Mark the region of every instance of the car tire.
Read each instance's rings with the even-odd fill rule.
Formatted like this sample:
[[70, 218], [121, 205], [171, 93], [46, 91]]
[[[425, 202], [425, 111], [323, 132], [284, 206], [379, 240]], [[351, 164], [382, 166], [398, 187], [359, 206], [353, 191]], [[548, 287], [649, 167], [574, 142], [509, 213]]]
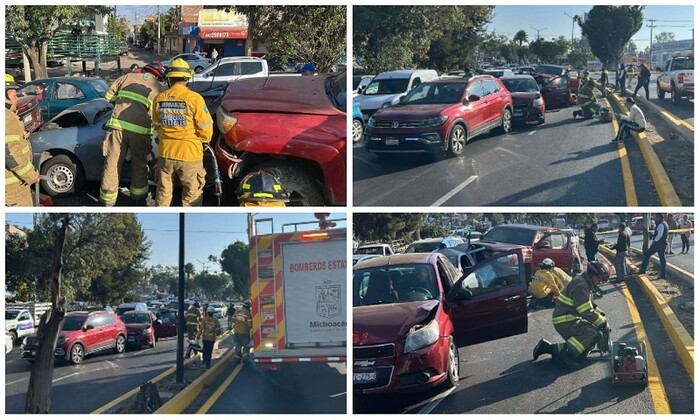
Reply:
[[264, 170], [272, 174], [278, 179], [282, 186], [289, 194], [290, 200], [287, 206], [323, 206], [327, 205], [323, 190], [316, 180], [305, 171], [293, 163], [281, 161], [282, 162], [269, 161], [255, 167], [248, 173], [255, 172], [259, 170]]
[[75, 343], [70, 349], [69, 354], [71, 364], [76, 365], [81, 364], [85, 356], [85, 351], [84, 347], [80, 344]]
[[115, 342], [114, 353], [117, 354], [124, 353], [126, 349], [125, 338], [123, 335], [118, 335], [116, 340]]
[[448, 147], [447, 151], [450, 156], [456, 157], [464, 153], [467, 141], [467, 134], [466, 130], [464, 126], [460, 124], [455, 124], [451, 129], [449, 133], [448, 142]]
[[671, 94], [671, 99], [674, 104], [678, 104], [681, 100], [681, 96], [677, 90], [675, 86], [672, 85]]
[[505, 134], [509, 133], [512, 129], [512, 113], [510, 109], [507, 108], [503, 110], [502, 118], [500, 130], [503, 134]]
[[545, 123], [545, 117], [543, 114], [538, 121], [539, 126], [540, 125]]
[[85, 178], [82, 166], [67, 155], [57, 155], [45, 162], [41, 167], [40, 174], [49, 177], [49, 180], [41, 180], [41, 186], [46, 193], [52, 197], [65, 194], [73, 194], [82, 190], [85, 182]]
[[454, 338], [450, 336], [449, 347], [449, 353], [447, 369], [446, 371], [447, 375], [447, 379], [445, 382], [446, 386], [455, 387], [459, 385], [460, 371], [459, 350], [454, 342]]
[[662, 99], [661, 100], [665, 99], [665, 94], [666, 92], [662, 90], [658, 84], [658, 80], [657, 82], [657, 86], [656, 91], [658, 99]]
[[149, 344], [149, 348], [155, 348], [157, 340], [156, 340], [154, 336], [154, 340]]
[[360, 119], [353, 119], [353, 129], [352, 133], [353, 137], [353, 143], [358, 143], [362, 141], [363, 141], [364, 135], [363, 130], [364, 132], [364, 125], [362, 120]]
[[15, 344], [16, 343], [18, 339], [17, 332], [15, 331], [10, 331], [9, 334], [11, 338], [13, 344]]

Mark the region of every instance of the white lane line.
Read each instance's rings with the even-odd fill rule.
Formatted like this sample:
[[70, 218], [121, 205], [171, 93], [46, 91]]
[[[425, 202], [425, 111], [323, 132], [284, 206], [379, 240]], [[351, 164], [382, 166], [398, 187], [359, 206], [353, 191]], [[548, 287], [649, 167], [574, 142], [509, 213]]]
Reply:
[[457, 389], [457, 387], [453, 387], [431, 398], [408, 407], [404, 410], [402, 414], [404, 414], [420, 406], [425, 406], [416, 414], [430, 414], [441, 402], [455, 390]]
[[[102, 366], [102, 367], [93, 368], [89, 369], [89, 372], [94, 372], [109, 369], [118, 369], [121, 367], [114, 362], [108, 361], [104, 361], [104, 365], [105, 364], [109, 365], [106, 367]], [[60, 381], [84, 373], [82, 369], [80, 371], [74, 372], [64, 376], [53, 379], [52, 384]], [[27, 377], [6, 383], [6, 386], [11, 385], [24, 381], [28, 381], [30, 379], [28, 375]]]
[[529, 131], [528, 136], [530, 136], [534, 135], [537, 131], [538, 130], [534, 130], [530, 132]]
[[473, 175], [453, 189], [445, 195], [430, 205], [431, 206], [440, 206], [451, 198], [467, 186], [472, 182], [478, 178], [476, 175]]
[[330, 395], [329, 394], [329, 398], [333, 398], [345, 395], [346, 393], [347, 392], [343, 392], [341, 393]]
[[372, 168], [376, 170], [380, 170], [381, 168], [381, 166], [374, 163], [364, 158], [354, 155], [354, 159], [358, 160], [366, 164]]
[[370, 206], [408, 185], [412, 184], [417, 180], [435, 169], [431, 166], [428, 167], [415, 176], [411, 177], [409, 181], [403, 184], [398, 184], [391, 188], [383, 192], [383, 193], [364, 203], [360, 203], [359, 205], [366, 206]]
[[59, 382], [60, 381], [80, 374], [83, 372], [75, 372], [68, 375], [54, 379], [52, 382], [53, 383]]

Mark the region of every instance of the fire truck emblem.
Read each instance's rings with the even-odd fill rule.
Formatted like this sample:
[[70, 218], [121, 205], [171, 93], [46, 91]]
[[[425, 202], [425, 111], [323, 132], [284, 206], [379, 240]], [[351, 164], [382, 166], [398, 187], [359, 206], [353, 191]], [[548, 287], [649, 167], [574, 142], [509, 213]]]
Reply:
[[340, 286], [338, 285], [325, 285], [316, 287], [317, 305], [317, 315], [326, 318], [331, 318], [342, 314]]

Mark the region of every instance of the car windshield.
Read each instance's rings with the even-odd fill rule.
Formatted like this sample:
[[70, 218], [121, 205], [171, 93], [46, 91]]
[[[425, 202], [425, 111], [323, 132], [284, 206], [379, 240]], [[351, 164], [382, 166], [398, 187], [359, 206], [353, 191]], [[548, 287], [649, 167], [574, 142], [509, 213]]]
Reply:
[[383, 248], [381, 247], [361, 247], [356, 250], [355, 254], [363, 255], [382, 254]]
[[672, 70], [693, 70], [694, 68], [694, 61], [690, 59], [686, 58], [682, 58], [684, 59], [676, 59], [673, 64], [672, 66]]
[[488, 70], [484, 71], [484, 75], [485, 74], [493, 76], [499, 78], [502, 76], [503, 76], [504, 72], [503, 70]]
[[528, 77], [526, 78], [502, 79], [502, 80], [509, 92], [539, 92], [539, 89], [534, 79]]
[[80, 330], [83, 324], [87, 317], [87, 315], [76, 315], [72, 316], [65, 316], [62, 330], [69, 331], [73, 331]]
[[389, 79], [373, 80], [362, 93], [364, 95], [374, 95], [397, 94], [404, 93], [407, 89], [409, 81], [408, 77], [404, 78], [395, 78]]
[[402, 105], [411, 104], [454, 104], [460, 102], [463, 96], [467, 82], [465, 81], [462, 83], [426, 83], [418, 85], [401, 103]]
[[432, 252], [440, 247], [441, 241], [432, 241], [430, 242], [425, 242], [413, 243], [409, 245], [405, 251], [405, 253]]
[[536, 231], [532, 229], [516, 228], [509, 227], [505, 228], [496, 227], [488, 231], [484, 236], [483, 241], [503, 242], [506, 243], [528, 246], [532, 244]]
[[543, 66], [539, 66], [535, 69], [535, 73], [541, 74], [556, 75], [562, 75], [564, 70], [560, 67], [555, 66], [541, 65]]
[[347, 73], [344, 71], [337, 75], [327, 78], [325, 82], [326, 84], [325, 89], [330, 101], [336, 108], [342, 112], [346, 112], [346, 92], [347, 88], [346, 83], [346, 77]]
[[18, 316], [19, 312], [20, 311], [14, 310], [6, 310], [6, 321], [9, 320], [13, 320]]
[[438, 299], [438, 288], [434, 268], [428, 264], [415, 264], [393, 265], [360, 269], [355, 269], [353, 277], [353, 307], [402, 302], [411, 302]]
[[116, 311], [117, 315], [121, 315], [128, 311], [132, 311], [136, 308], [133, 306], [126, 306], [124, 307], [118, 307]]
[[131, 323], [132, 325], [137, 323], [142, 324], [148, 324], [150, 321], [150, 316], [146, 313], [126, 313], [121, 316], [123, 322], [127, 324]]

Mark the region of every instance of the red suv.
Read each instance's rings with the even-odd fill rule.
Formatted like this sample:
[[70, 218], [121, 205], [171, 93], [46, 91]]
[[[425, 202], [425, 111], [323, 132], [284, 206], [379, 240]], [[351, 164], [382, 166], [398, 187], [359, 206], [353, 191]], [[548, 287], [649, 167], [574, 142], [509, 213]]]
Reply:
[[155, 347], [156, 339], [154, 325], [156, 321], [156, 316], [149, 311], [128, 311], [120, 315], [122, 321], [125, 325], [127, 330], [127, 346], [141, 348], [145, 346]]
[[[59, 334], [55, 351], [56, 360], [65, 360], [73, 364], [80, 364], [86, 355], [112, 349], [114, 353], [123, 353], [125, 349], [127, 330], [124, 324], [116, 314], [103, 311], [99, 312], [73, 312], [66, 314], [62, 329]], [[36, 333], [27, 337], [22, 345], [22, 357], [30, 361], [35, 361], [38, 347], [38, 341]]]
[[514, 249], [504, 253], [495, 253], [460, 273], [445, 255], [438, 253], [399, 254], [362, 261], [353, 267], [353, 381], [355, 394], [421, 391], [445, 382], [451, 386], [458, 385], [460, 377], [460, 365], [458, 348], [527, 332], [526, 273], [520, 249]]
[[364, 138], [365, 149], [373, 152], [432, 151], [439, 148], [452, 156], [461, 155], [468, 140], [496, 128], [500, 128], [501, 132], [506, 133], [511, 130], [513, 108], [510, 94], [501, 81], [491, 76], [476, 76], [468, 80], [461, 78], [446, 78], [433, 80], [419, 84], [396, 105], [381, 109], [368, 120]]

